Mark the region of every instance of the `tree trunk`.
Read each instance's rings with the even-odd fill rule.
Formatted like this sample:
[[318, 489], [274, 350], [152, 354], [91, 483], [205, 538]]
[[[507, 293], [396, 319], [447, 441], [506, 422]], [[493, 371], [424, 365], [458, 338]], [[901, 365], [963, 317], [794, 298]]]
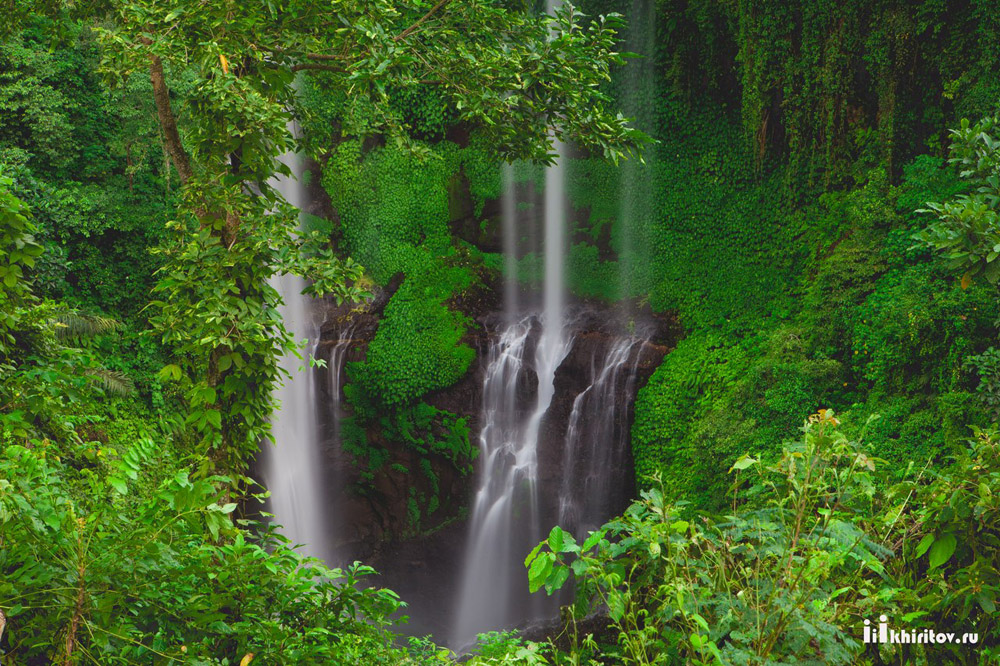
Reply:
[[175, 118], [170, 104], [169, 91], [166, 84], [162, 61], [158, 56], [150, 53], [150, 79], [152, 84], [155, 104], [160, 125], [163, 132], [165, 147], [179, 175], [182, 186], [190, 179], [193, 173], [188, 156], [182, 145]]

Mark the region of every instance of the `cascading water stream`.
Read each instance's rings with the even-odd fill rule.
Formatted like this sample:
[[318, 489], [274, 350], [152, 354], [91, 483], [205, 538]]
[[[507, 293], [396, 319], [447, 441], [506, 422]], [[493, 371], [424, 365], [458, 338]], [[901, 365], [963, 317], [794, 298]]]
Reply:
[[607, 518], [609, 510], [615, 510], [628, 499], [615, 471], [626, 471], [629, 444], [628, 399], [633, 392], [643, 338], [631, 336], [614, 339], [601, 360], [596, 355], [591, 364], [591, 384], [574, 399], [565, 437], [562, 468], [562, 483], [559, 499], [559, 525], [577, 535], [599, 527]]
[[515, 181], [512, 166], [506, 164], [503, 168], [503, 190], [501, 202], [502, 246], [504, 258], [504, 304], [508, 325], [512, 323], [520, 310], [518, 294], [519, 287], [517, 278], [518, 268], [517, 246], [518, 242], [517, 221], [517, 202], [515, 192]]
[[[575, 343], [566, 323], [565, 263], [567, 214], [565, 176], [565, 145], [555, 140], [555, 162], [546, 169], [542, 225], [544, 268], [541, 310], [532, 314], [523, 312], [517, 280], [519, 232], [513, 170], [505, 168], [502, 207], [503, 248], [505, 257], [505, 328], [490, 342], [483, 384], [478, 485], [470, 516], [470, 530], [458, 603], [450, 643], [459, 651], [469, 646], [478, 632], [502, 629], [552, 615], [555, 608], [542, 597], [528, 595], [523, 557], [543, 536], [554, 519], [575, 532], [599, 526], [628, 501], [632, 472], [629, 468], [629, 404], [634, 391], [638, 365], [645, 339], [634, 335], [616, 338], [598, 348], [592, 363], [589, 387], [575, 397], [565, 438], [558, 501], [543, 517], [539, 491], [539, 439], [552, 428], [544, 424], [556, 396], [556, 373]], [[649, 214], [647, 172], [633, 165], [624, 172], [620, 208], [624, 227], [622, 248], [622, 295], [635, 296], [637, 275], [648, 258], [641, 237]], [[647, 66], [627, 70], [625, 105], [644, 121], [652, 70]], [[652, 0], [634, 0], [633, 15], [642, 25], [630, 30], [629, 47], [650, 53], [651, 24], [646, 20]], [[535, 224], [527, 227], [528, 251], [538, 252]], [[523, 392], [530, 390], [532, 370], [537, 381], [534, 402], [528, 405]], [[550, 15], [559, 6], [559, 0], [547, 0]]]
[[341, 422], [345, 416], [343, 412], [342, 394], [343, 386], [343, 369], [349, 347], [353, 341], [354, 325], [349, 324], [339, 330], [338, 339], [331, 349], [327, 365], [327, 369], [329, 380], [328, 388], [330, 397], [330, 413], [332, 426], [331, 428], [334, 441], [339, 444], [341, 440]]
[[[280, 365], [288, 374], [276, 390], [275, 397], [280, 406], [273, 415], [271, 426], [275, 446], [265, 451], [265, 480], [270, 493], [270, 509], [281, 526], [281, 532], [295, 544], [304, 544], [304, 553], [322, 558], [326, 553], [326, 521], [322, 504], [323, 491], [322, 465], [319, 448], [320, 435], [316, 411], [316, 387], [307, 361], [290, 352], [281, 357]], [[281, 294], [283, 303], [279, 310], [285, 325], [297, 341], [307, 340], [308, 353], [315, 352], [319, 336], [319, 327], [314, 323], [311, 299], [301, 293], [305, 285], [302, 279], [289, 274], [272, 277], [271, 285]]]
[[507, 326], [490, 347], [484, 381], [478, 488], [472, 509], [469, 547], [466, 557], [453, 646], [464, 647], [480, 632], [509, 626], [538, 617], [543, 609], [529, 597], [524, 579], [523, 556], [541, 537], [538, 495], [538, 468], [537, 451], [540, 422], [551, 404], [555, 370], [565, 357], [573, 340], [560, 339], [559, 347], [545, 352], [536, 351], [533, 359], [536, 368], [548, 363], [551, 369], [544, 391], [545, 376], [538, 372], [538, 393], [531, 411], [526, 414], [523, 393], [527, 388], [532, 359], [528, 355], [531, 342], [537, 339], [539, 347], [544, 341], [544, 331], [538, 332], [543, 320], [532, 314]]
[[[564, 144], [555, 141], [556, 162], [546, 170], [544, 209], [544, 274], [542, 315], [517, 320], [516, 241], [515, 202], [510, 168], [505, 173], [503, 227], [506, 268], [505, 308], [510, 324], [490, 348], [483, 393], [479, 483], [471, 515], [471, 527], [452, 645], [463, 647], [479, 632], [505, 627], [532, 618], [540, 611], [516, 578], [523, 578], [522, 557], [541, 536], [538, 494], [538, 463], [537, 452], [540, 426], [555, 393], [555, 373], [572, 345], [564, 330], [565, 185], [563, 167]], [[518, 408], [518, 396], [528, 364], [525, 354], [533, 328], [540, 327], [532, 365], [537, 377], [537, 394], [534, 407], [526, 419]]]
[[[320, 376], [325, 376], [329, 407], [326, 414], [325, 431], [329, 438], [326, 444], [334, 457], [341, 455], [342, 431], [342, 422], [347, 415], [344, 410], [343, 398], [344, 366], [354, 338], [355, 328], [353, 323], [349, 322], [337, 330], [337, 338], [329, 350], [326, 367]], [[344, 487], [345, 481], [340, 464], [327, 465], [324, 476], [327, 501], [326, 531], [324, 561], [331, 566], [344, 566], [352, 561], [354, 554], [345, 551], [343, 541], [346, 531], [339, 501], [334, 498], [339, 489]]]
[[[565, 290], [564, 279], [566, 209], [565, 204], [564, 144], [554, 140], [556, 161], [545, 170], [543, 306], [541, 316], [517, 319], [516, 246], [515, 202], [509, 168], [505, 173], [505, 186], [503, 230], [507, 254], [505, 304], [509, 325], [491, 347], [484, 381], [478, 489], [471, 514], [471, 528], [452, 644], [463, 648], [479, 632], [510, 626], [538, 616], [540, 603], [529, 599], [523, 580], [523, 556], [541, 536], [538, 493], [538, 441], [541, 424], [551, 404], [555, 391], [555, 373], [572, 346], [564, 329]], [[538, 386], [534, 407], [525, 420], [518, 407], [518, 395], [528, 363], [525, 355], [532, 329], [540, 325], [533, 361]], [[548, 0], [549, 14], [559, 5], [558, 0]]]

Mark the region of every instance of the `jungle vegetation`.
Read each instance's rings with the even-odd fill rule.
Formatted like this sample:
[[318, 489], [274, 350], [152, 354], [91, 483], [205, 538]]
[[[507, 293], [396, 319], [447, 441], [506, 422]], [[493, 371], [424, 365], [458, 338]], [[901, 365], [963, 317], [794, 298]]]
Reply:
[[[0, 653], [7, 664], [455, 664], [457, 657], [426, 639], [404, 638], [395, 624], [404, 603], [393, 592], [359, 584], [374, 572], [362, 564], [335, 570], [303, 557], [278, 533], [239, 509], [261, 492], [247, 470], [268, 428], [280, 355], [296, 344], [275, 313], [278, 296], [267, 280], [278, 271], [301, 274], [316, 295], [352, 301], [402, 275], [364, 360], [347, 369], [352, 418], [345, 435], [371, 476], [388, 461], [364, 436], [373, 427], [468, 467], [472, 453], [465, 421], [424, 401], [429, 392], [457, 383], [474, 360], [460, 297], [498, 273], [503, 259], [462, 239], [449, 225], [449, 187], [461, 176], [479, 210], [500, 195], [500, 163], [518, 159], [518, 179], [535, 178], [558, 136], [577, 145], [568, 184], [577, 215], [568, 262], [573, 293], [591, 299], [627, 299], [678, 317], [686, 333], [636, 398], [632, 445], [641, 495], [625, 513], [589, 535], [555, 529], [526, 559], [525, 584], [545, 595], [572, 583], [577, 601], [564, 611], [565, 631], [546, 643], [509, 634], [484, 635], [469, 664], [987, 664], [1000, 662], [1000, 430], [1000, 353], [997, 349], [1000, 269], [1000, 12], [986, 0], [658, 0], [655, 4], [655, 81], [638, 100], [637, 123], [621, 114], [625, 1], [589, 0], [547, 19], [519, 0], [214, 3], [105, 0], [64, 3], [11, 0], [4, 7], [0, 67]], [[299, 233], [296, 214], [268, 184], [289, 146], [315, 158], [336, 216]], [[976, 646], [864, 644], [864, 622], [885, 614], [910, 629], [979, 634]], [[633, 220], [621, 220], [622, 163], [630, 159], [649, 185], [647, 204]], [[595, 612], [606, 620], [604, 632], [587, 633], [580, 622]], [[416, 517], [433, 514], [438, 497], [420, 497]], [[528, 280], [536, 267], [529, 256], [519, 268]]]

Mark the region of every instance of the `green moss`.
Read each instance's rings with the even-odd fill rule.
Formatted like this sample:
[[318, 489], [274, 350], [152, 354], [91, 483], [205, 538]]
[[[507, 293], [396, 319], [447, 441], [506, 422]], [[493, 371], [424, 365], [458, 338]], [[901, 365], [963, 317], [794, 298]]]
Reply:
[[461, 342], [472, 322], [449, 304], [477, 282], [477, 255], [457, 248], [449, 227], [449, 181], [465, 173], [475, 205], [480, 209], [487, 198], [499, 195], [499, 172], [482, 147], [474, 145], [463, 149], [449, 141], [427, 146], [430, 156], [422, 156], [395, 145], [380, 146], [363, 155], [361, 141], [347, 141], [339, 145], [324, 168], [323, 183], [340, 215], [344, 250], [363, 265], [377, 283], [384, 284], [401, 272], [405, 279], [388, 304], [365, 361], [348, 366], [349, 380], [356, 385], [350, 394], [364, 413], [411, 404], [428, 392], [450, 386], [466, 373], [475, 351]]
[[388, 303], [374, 340], [370, 343], [366, 359], [362, 362], [349, 364], [347, 368], [348, 377], [367, 397], [369, 402], [380, 407], [394, 407], [409, 404], [431, 391], [449, 386], [465, 375], [475, 356], [474, 350], [461, 341], [470, 322], [468, 318], [448, 306], [446, 301], [454, 290], [469, 286], [472, 274], [465, 268], [444, 268], [435, 262], [428, 262], [428, 272], [408, 276]]
[[[873, 453], [901, 469], [911, 460], [918, 464], [944, 458], [969, 435], [968, 426], [988, 421], [982, 401], [972, 392], [974, 381], [963, 367], [964, 360], [993, 342], [998, 308], [995, 292], [978, 284], [964, 291], [956, 278], [924, 254], [914, 252], [902, 238], [911, 222], [897, 212], [898, 198], [951, 182], [926, 169], [908, 170], [916, 179], [890, 189], [876, 171], [863, 187], [827, 196], [799, 213], [811, 217], [818, 232], [797, 289], [800, 307], [787, 313], [757, 318], [757, 331], [742, 337], [699, 327], [670, 354], [638, 396], [632, 444], [640, 481], [659, 473], [669, 491], [702, 507], [716, 507], [726, 488], [725, 467], [743, 453], [768, 456], [800, 426], [807, 415], [825, 407], [842, 412]], [[861, 431], [871, 414], [879, 417]]]

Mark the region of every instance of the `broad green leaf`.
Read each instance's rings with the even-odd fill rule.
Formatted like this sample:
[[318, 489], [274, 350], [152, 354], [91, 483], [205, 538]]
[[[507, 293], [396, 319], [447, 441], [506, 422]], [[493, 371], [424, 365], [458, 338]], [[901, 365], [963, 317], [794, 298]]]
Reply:
[[115, 476], [109, 476], [108, 479], [109, 484], [114, 488], [114, 490], [123, 495], [127, 494], [128, 490], [127, 484], [125, 480], [119, 477]]
[[730, 469], [729, 472], [744, 470], [759, 462], [759, 460], [747, 454], [743, 454], [733, 465]]
[[536, 558], [529, 569], [529, 589], [532, 593], [540, 589], [547, 580], [552, 571], [555, 558], [555, 554], [550, 552], [548, 553], [543, 553]]
[[557, 525], [551, 529], [548, 539], [548, 544], [550, 548], [554, 553], [558, 553], [562, 551], [564, 539], [564, 531]]
[[948, 534], [936, 540], [930, 549], [929, 558], [929, 565], [932, 570], [944, 564], [951, 558], [955, 551], [957, 544], [957, 540], [954, 534]]
[[923, 538], [918, 544], [915, 549], [914, 553], [916, 557], [921, 557], [929, 549], [931, 545], [934, 541], [934, 534], [926, 534]]

